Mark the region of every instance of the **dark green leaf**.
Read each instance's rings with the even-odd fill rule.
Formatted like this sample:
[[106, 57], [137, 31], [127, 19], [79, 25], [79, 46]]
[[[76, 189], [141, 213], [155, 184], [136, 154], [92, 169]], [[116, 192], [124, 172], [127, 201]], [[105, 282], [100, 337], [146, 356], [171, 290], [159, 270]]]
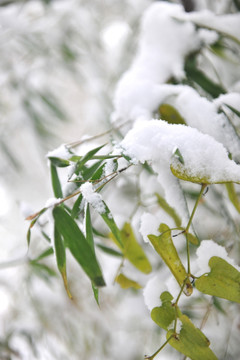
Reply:
[[77, 218], [79, 215], [82, 202], [83, 198], [82, 194], [80, 194], [74, 204], [71, 212], [71, 215], [73, 219]]
[[94, 241], [92, 227], [90, 211], [89, 204], [87, 204], [86, 212], [85, 217], [86, 235], [86, 239], [91, 247], [93, 251], [94, 252], [95, 252], [94, 245]]
[[59, 207], [55, 207], [53, 210], [53, 215], [57, 229], [64, 239], [65, 245], [68, 247], [72, 254], [92, 281], [96, 286], [104, 286], [105, 284], [102, 273], [94, 252], [86, 239], [76, 223], [72, 218], [63, 208]]
[[88, 161], [93, 158], [94, 155], [101, 149], [105, 146], [105, 144], [103, 145], [98, 147], [90, 151], [79, 160], [76, 165], [76, 171], [75, 169], [76, 174], [79, 174], [82, 168], [85, 164]]
[[96, 244], [96, 246], [102, 250], [104, 252], [110, 255], [118, 257], [123, 257], [123, 254], [109, 247], [105, 246], [101, 244]]
[[104, 201], [102, 200], [105, 207], [105, 211], [103, 212], [99, 212], [99, 213], [109, 228], [112, 232], [112, 233], [116, 239], [119, 245], [122, 246], [122, 243], [120, 231], [116, 224], [112, 215], [109, 208], [108, 207]]
[[99, 289], [97, 287], [96, 288], [92, 282], [92, 288], [95, 300], [98, 305], [99, 305]]
[[64, 244], [61, 236], [58, 230], [56, 224], [54, 227], [54, 242], [56, 258], [58, 268], [61, 275], [64, 283], [65, 289], [70, 299], [72, 299], [72, 296], [69, 290], [68, 286], [66, 268], [66, 256]]
[[56, 198], [62, 198], [63, 196], [61, 185], [58, 175], [56, 167], [51, 163], [50, 165], [51, 177], [52, 185], [54, 194]]
[[70, 165], [70, 162], [67, 160], [55, 157], [50, 157], [48, 158], [55, 167], [66, 167]]
[[53, 254], [54, 252], [52, 247], [47, 248], [45, 251], [44, 251], [35, 259], [33, 260], [37, 262], [38, 261]]
[[239, 117], [240, 117], [240, 111], [233, 107], [227, 104], [223, 104], [227, 107], [234, 113]]

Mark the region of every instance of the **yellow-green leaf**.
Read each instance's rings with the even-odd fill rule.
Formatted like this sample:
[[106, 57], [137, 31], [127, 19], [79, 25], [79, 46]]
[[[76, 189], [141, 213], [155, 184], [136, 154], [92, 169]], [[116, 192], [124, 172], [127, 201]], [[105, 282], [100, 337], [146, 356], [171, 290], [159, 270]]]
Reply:
[[139, 270], [147, 274], [151, 272], [152, 268], [150, 263], [143, 250], [137, 241], [131, 226], [131, 224], [127, 223], [125, 223], [122, 230], [121, 231], [121, 236], [122, 246], [117, 242], [115, 237], [111, 234], [110, 236], [112, 239], [118, 246], [122, 251], [125, 258], [126, 258]]
[[177, 110], [172, 106], [168, 104], [162, 104], [159, 108], [159, 113], [162, 120], [166, 120], [168, 123], [175, 124], [186, 124], [185, 120], [183, 118]]
[[226, 187], [228, 194], [228, 196], [230, 200], [238, 212], [240, 213], [240, 201], [237, 194], [233, 183], [228, 183], [227, 182]]
[[[187, 277], [187, 273], [180, 259], [171, 237], [171, 231], [167, 225], [161, 224], [158, 230], [162, 233], [158, 236], [152, 235], [148, 235], [149, 239], [157, 253], [158, 253], [169, 268], [172, 273], [181, 287], [186, 279]], [[187, 279], [185, 287], [184, 292], [187, 296], [191, 295], [192, 291], [193, 291], [191, 283], [189, 279]]]
[[196, 328], [194, 325], [186, 315], [180, 315], [178, 321], [181, 320], [181, 328], [180, 332], [177, 336], [173, 336], [173, 330], [169, 330], [167, 334], [167, 340], [171, 335], [172, 337], [169, 342], [170, 345], [177, 350], [182, 353], [189, 358], [193, 360], [217, 360], [217, 358], [209, 347], [210, 343], [206, 336], [202, 333], [200, 329]]
[[133, 280], [125, 276], [124, 274], [120, 273], [115, 279], [116, 282], [124, 289], [132, 288], [139, 289], [143, 287], [140, 284]]
[[172, 295], [168, 292], [166, 291], [161, 294], [160, 298], [162, 302], [162, 304], [160, 307], [156, 307], [152, 309], [151, 313], [151, 317], [154, 322], [159, 326], [167, 331], [169, 326], [175, 319], [176, 314], [175, 312], [175, 308], [173, 307], [171, 302], [173, 299]]
[[195, 285], [198, 290], [204, 293], [240, 303], [240, 272], [226, 261], [219, 257], [213, 256], [209, 261], [209, 265], [211, 269], [209, 273], [202, 276], [196, 280]]
[[157, 193], [156, 193], [158, 205], [169, 215], [171, 216], [175, 223], [177, 227], [180, 227], [181, 225], [181, 220], [177, 213], [176, 213], [175, 209], [170, 206], [163, 197], [162, 197]]

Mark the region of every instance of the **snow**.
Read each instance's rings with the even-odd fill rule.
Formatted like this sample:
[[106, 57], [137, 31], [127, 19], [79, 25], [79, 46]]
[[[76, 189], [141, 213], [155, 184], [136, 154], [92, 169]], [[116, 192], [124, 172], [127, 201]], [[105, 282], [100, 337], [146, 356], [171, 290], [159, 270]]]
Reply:
[[69, 151], [68, 147], [64, 144], [61, 144], [59, 147], [47, 153], [47, 156], [48, 158], [53, 157], [62, 158], [60, 159], [68, 160], [72, 155]]
[[140, 232], [145, 242], [149, 243], [148, 235], [151, 234], [156, 236], [160, 235], [159, 231], [158, 230], [160, 223], [159, 218], [158, 218], [152, 214], [148, 213], [145, 212], [141, 217]]
[[102, 199], [102, 197], [99, 193], [95, 192], [93, 186], [90, 182], [87, 182], [82, 185], [81, 184], [80, 190], [83, 196], [86, 200], [87, 202], [91, 204], [96, 211], [101, 214], [105, 213], [106, 212], [106, 208], [104, 203]]
[[[189, 181], [198, 182], [214, 183], [229, 182], [240, 182], [240, 168], [234, 161], [229, 159], [227, 152], [223, 145], [210, 136], [202, 133], [196, 129], [183, 125], [170, 124], [161, 120], [152, 120], [147, 122], [137, 122], [134, 127], [125, 137], [121, 143], [124, 154], [134, 158], [143, 164], [146, 160], [151, 164], [153, 169], [158, 175], [158, 179], [164, 189], [167, 202], [176, 209], [186, 223], [188, 216], [187, 207], [178, 179], [173, 176], [170, 168], [185, 175]], [[181, 163], [177, 157], [173, 156], [173, 150], [178, 148], [184, 160], [184, 164]]]
[[120, 117], [134, 119], [141, 116], [149, 117], [149, 108], [152, 112], [156, 108], [159, 102], [159, 91], [158, 84], [165, 83], [170, 77], [182, 78], [184, 75], [184, 60], [186, 55], [200, 47], [201, 41], [197, 34], [195, 27], [191, 22], [179, 22], [172, 18], [175, 16], [179, 16], [184, 13], [183, 7], [180, 5], [161, 2], [156, 2], [149, 7], [144, 16], [142, 23], [140, 41], [137, 55], [131, 67], [123, 76], [118, 85], [115, 96], [115, 118]]
[[240, 271], [240, 267], [235, 264], [234, 260], [229, 257], [225, 248], [224, 247], [219, 245], [212, 240], [203, 240], [200, 245], [196, 252], [197, 258], [197, 264], [199, 268], [200, 269], [198, 274], [197, 275], [209, 272], [211, 270], [208, 264], [210, 259], [214, 256], [222, 258], [239, 271]]

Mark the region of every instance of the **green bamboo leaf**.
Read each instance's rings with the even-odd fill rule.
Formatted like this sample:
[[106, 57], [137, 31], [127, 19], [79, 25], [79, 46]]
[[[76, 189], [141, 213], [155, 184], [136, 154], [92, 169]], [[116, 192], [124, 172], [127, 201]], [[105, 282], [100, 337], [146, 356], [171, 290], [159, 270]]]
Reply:
[[169, 330], [167, 334], [167, 339], [171, 338], [169, 344], [174, 348], [189, 358], [193, 360], [218, 360], [215, 355], [209, 347], [210, 343], [206, 336], [202, 333], [200, 329], [196, 328], [187, 316], [182, 314], [179, 317], [178, 321], [182, 322], [181, 323], [181, 328], [180, 332], [176, 337], [173, 330]]
[[177, 213], [176, 213], [175, 209], [170, 206], [163, 197], [162, 197], [157, 193], [155, 193], [155, 194], [157, 198], [158, 205], [169, 215], [171, 216], [175, 223], [177, 227], [180, 227], [181, 225], [181, 220]]
[[40, 93], [39, 94], [41, 98], [47, 107], [51, 110], [53, 114], [55, 114], [58, 119], [65, 121], [66, 119], [66, 115], [65, 115], [63, 110], [61, 109], [57, 99], [56, 99], [52, 93], [47, 92], [46, 94]]
[[181, 287], [184, 283], [186, 281], [184, 292], [187, 296], [191, 295], [193, 290], [191, 283], [189, 279], [186, 280], [187, 276], [187, 273], [183, 265], [179, 256], [172, 240], [170, 228], [166, 224], [161, 224], [158, 230], [162, 233], [158, 236], [152, 235], [148, 235], [148, 237], [153, 246], [156, 251], [161, 257], [168, 267]]
[[105, 144], [103, 145], [98, 147], [90, 151], [86, 154], [79, 160], [77, 162], [76, 167], [76, 171], [75, 169], [76, 174], [79, 174], [82, 168], [85, 164], [88, 161], [93, 158], [94, 155], [101, 149], [105, 146]]
[[166, 330], [167, 331], [169, 326], [175, 319], [176, 314], [175, 309], [172, 305], [173, 296], [168, 292], [166, 291], [160, 295], [161, 302], [162, 300], [162, 304], [160, 307], [156, 307], [152, 309], [151, 313], [151, 317], [154, 322], [160, 327]]
[[68, 160], [59, 158], [57, 157], [48, 157], [48, 158], [55, 167], [66, 167], [70, 165], [70, 162]]
[[119, 245], [116, 241], [116, 239], [111, 234], [111, 237], [116, 244], [117, 244], [122, 251], [125, 258], [127, 258], [136, 268], [142, 272], [147, 274], [151, 272], [152, 268], [150, 263], [139, 243], [137, 241], [131, 226], [131, 224], [127, 223], [125, 223], [122, 230], [121, 231], [121, 235], [122, 245], [119, 246]]
[[123, 257], [123, 254], [122, 253], [115, 250], [111, 248], [101, 244], [96, 244], [97, 247], [107, 254], [118, 257]]
[[71, 211], [71, 215], [73, 219], [77, 218], [79, 215], [82, 202], [83, 198], [82, 194], [80, 194], [75, 202]]
[[58, 175], [56, 167], [51, 162], [50, 166], [51, 176], [52, 185], [54, 194], [56, 198], [62, 198], [63, 196], [61, 185]]
[[206, 294], [215, 296], [226, 299], [232, 301], [240, 303], [240, 272], [226, 261], [219, 257], [213, 256], [209, 261], [209, 266], [212, 270], [207, 274], [205, 274], [196, 280], [195, 285], [198, 290]]
[[86, 181], [90, 179], [93, 180], [91, 181], [97, 180], [100, 178], [103, 172], [103, 169], [105, 164], [102, 165], [102, 160], [95, 163], [91, 166], [90, 167], [86, 167], [85, 166], [84, 171], [81, 172], [81, 174], [84, 180]]
[[110, 210], [104, 201], [102, 200], [105, 207], [105, 211], [103, 212], [99, 212], [99, 213], [109, 228], [116, 239], [118, 244], [121, 246], [122, 246], [122, 242], [121, 235], [119, 228], [117, 226]]
[[115, 279], [115, 281], [122, 287], [120, 288], [126, 289], [130, 288], [139, 289], [143, 287], [140, 284], [133, 280], [125, 276], [124, 274], [120, 273]]
[[240, 213], [240, 201], [237, 194], [233, 183], [228, 183], [227, 182], [226, 187], [228, 194], [228, 196], [230, 200], [238, 212]]
[[221, 94], [225, 94], [227, 92], [226, 91], [221, 85], [216, 83], [212, 80], [202, 71], [197, 68], [196, 56], [194, 55], [195, 56], [190, 56], [185, 63], [185, 72], [187, 76], [187, 77], [190, 81], [194, 81], [196, 83], [209, 94], [214, 98], [218, 98]]
[[72, 296], [68, 287], [67, 275], [66, 270], [66, 254], [65, 249], [62, 238], [55, 224], [54, 229], [54, 243], [56, 258], [58, 268], [63, 280], [65, 289], [70, 299], [72, 299]]
[[166, 120], [168, 123], [173, 124], [186, 124], [185, 120], [184, 119], [180, 114], [173, 106], [166, 103], [160, 105], [159, 110], [160, 117], [162, 120]]
[[86, 235], [86, 239], [91, 247], [93, 251], [94, 252], [95, 252], [94, 245], [94, 241], [92, 227], [90, 211], [89, 204], [87, 204], [86, 212], [85, 217], [85, 223]]
[[96, 286], [104, 286], [105, 284], [102, 273], [94, 252], [86, 239], [76, 223], [72, 218], [63, 208], [59, 207], [55, 207], [53, 210], [53, 215], [55, 222], [56, 227], [59, 233], [63, 236], [65, 244], [69, 249], [77, 261], [94, 284]]
[[96, 287], [95, 286], [92, 281], [92, 288], [95, 300], [99, 307], [99, 289]]
[[239, 117], [240, 117], [240, 111], [230, 105], [227, 104], [223, 104], [227, 107], [234, 113]]
[[54, 252], [52, 247], [50, 247], [48, 248], [41, 253], [35, 260], [34, 258], [34, 261], [38, 261], [43, 259], [53, 254]]

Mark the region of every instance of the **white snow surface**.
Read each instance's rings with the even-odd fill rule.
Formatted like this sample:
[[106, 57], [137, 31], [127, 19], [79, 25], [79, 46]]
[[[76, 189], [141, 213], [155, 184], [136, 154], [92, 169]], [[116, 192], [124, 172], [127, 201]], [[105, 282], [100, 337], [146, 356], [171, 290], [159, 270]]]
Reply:
[[[208, 183], [235, 182], [240, 182], [240, 168], [234, 161], [229, 159], [227, 152], [223, 145], [210, 136], [202, 133], [196, 129], [183, 125], [170, 124], [161, 120], [152, 120], [147, 122], [137, 122], [131, 131], [130, 130], [121, 143], [124, 153], [142, 163], [146, 161], [152, 164], [153, 169], [158, 175], [158, 179], [164, 189], [167, 202], [177, 210], [185, 222], [188, 217], [187, 209], [183, 195], [178, 180], [171, 172], [170, 165], [175, 169], [179, 169], [188, 175], [190, 181], [195, 178], [202, 179], [207, 179]], [[173, 154], [176, 149], [179, 150], [184, 160], [184, 165]]]
[[158, 85], [165, 82], [171, 77], [182, 78], [184, 75], [184, 59], [187, 54], [199, 48], [201, 41], [195, 29], [195, 26], [190, 22], [179, 22], [172, 18], [175, 16], [179, 16], [185, 12], [181, 5], [165, 3], [166, 2], [154, 2], [145, 13], [142, 23], [140, 41], [137, 55], [131, 67], [123, 76], [118, 85], [115, 96], [115, 117], [134, 119], [140, 116], [150, 117], [149, 108], [152, 111], [156, 109], [159, 103], [159, 97], [160, 97]]
[[48, 152], [47, 155], [48, 159], [50, 157], [55, 157], [60, 158], [66, 160], [68, 160], [72, 155], [69, 151], [68, 147], [64, 144], [61, 144], [59, 147], [53, 150]]
[[93, 186], [90, 182], [87, 182], [82, 185], [81, 184], [80, 190], [83, 196], [86, 200], [87, 202], [91, 204], [96, 211], [101, 214], [105, 213], [106, 212], [106, 208], [104, 203], [100, 194], [94, 191], [94, 187]]
[[196, 252], [197, 258], [197, 264], [199, 268], [199, 272], [198, 272], [197, 276], [204, 273], [210, 272], [210, 268], [208, 264], [211, 257], [216, 256], [222, 258], [239, 271], [240, 271], [240, 267], [235, 264], [234, 260], [229, 257], [226, 250], [223, 246], [219, 245], [212, 240], [203, 240], [198, 248]]

